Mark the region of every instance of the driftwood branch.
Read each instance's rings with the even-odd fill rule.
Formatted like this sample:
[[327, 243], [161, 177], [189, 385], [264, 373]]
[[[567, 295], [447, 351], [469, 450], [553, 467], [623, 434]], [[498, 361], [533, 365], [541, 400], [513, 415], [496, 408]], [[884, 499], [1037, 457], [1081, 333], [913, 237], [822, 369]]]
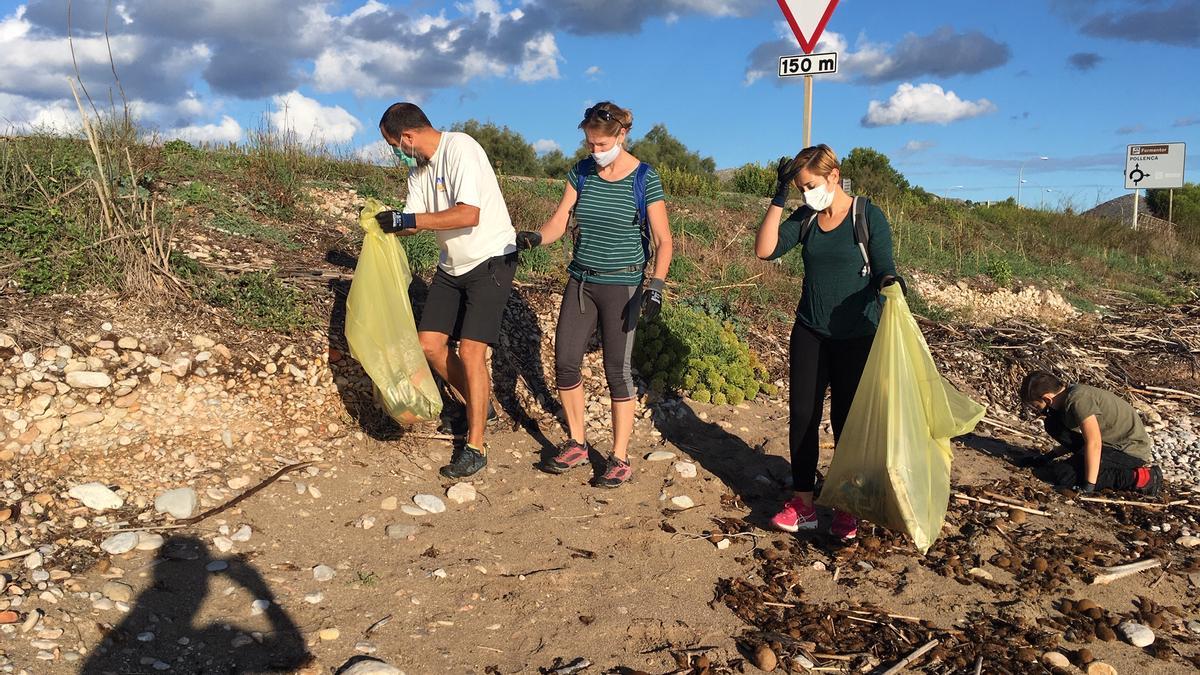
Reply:
[[1161, 561], [1154, 559], [1149, 559], [1131, 563], [1112, 567], [1102, 568], [1104, 571], [1093, 579], [1092, 585], [1105, 585], [1122, 578], [1136, 574], [1141, 572], [1161, 566]]

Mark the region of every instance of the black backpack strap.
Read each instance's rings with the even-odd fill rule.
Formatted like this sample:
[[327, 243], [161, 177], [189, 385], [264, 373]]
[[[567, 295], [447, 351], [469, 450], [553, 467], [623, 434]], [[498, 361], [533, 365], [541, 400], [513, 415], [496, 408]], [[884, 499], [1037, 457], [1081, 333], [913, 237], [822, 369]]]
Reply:
[[804, 205], [801, 209], [807, 209], [811, 214], [804, 221], [801, 226], [799, 234], [799, 244], [803, 246], [806, 242], [808, 236], [817, 218], [818, 214], [819, 213]]
[[852, 214], [855, 242], [860, 251], [864, 264], [860, 271], [860, 276], [870, 277], [872, 272], [868, 246], [870, 238], [868, 213], [871, 201], [865, 197], [855, 196], [852, 202]]

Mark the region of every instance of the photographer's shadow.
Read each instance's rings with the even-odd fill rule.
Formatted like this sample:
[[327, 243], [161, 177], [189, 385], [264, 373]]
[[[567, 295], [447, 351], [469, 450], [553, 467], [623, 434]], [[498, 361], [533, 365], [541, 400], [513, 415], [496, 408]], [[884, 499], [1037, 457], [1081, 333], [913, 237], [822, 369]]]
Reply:
[[522, 382], [539, 407], [547, 413], [558, 416], [561, 407], [556, 392], [552, 391], [547, 383], [543, 366], [543, 335], [536, 311], [530, 306], [523, 293], [515, 285], [507, 302], [499, 341], [492, 355], [492, 377], [495, 396], [504, 412], [512, 421], [515, 428], [523, 428], [545, 451], [554, 449], [554, 443], [546, 436], [538, 422], [539, 410], [527, 411], [516, 391], [518, 382]]
[[[153, 583], [136, 598], [130, 611], [121, 623], [108, 632], [100, 645], [93, 650], [80, 672], [84, 675], [99, 675], [152, 672], [142, 659], [150, 659], [167, 664], [173, 672], [226, 674], [291, 672], [312, 662], [313, 657], [308, 651], [302, 634], [257, 571], [238, 557], [213, 558], [204, 542], [192, 535], [169, 538], [155, 562]], [[269, 627], [262, 627], [263, 619], [250, 619], [259, 627], [239, 626], [228, 620], [196, 626], [197, 616], [209, 593], [210, 581], [215, 576], [244, 589], [249, 598], [269, 601], [262, 615]], [[216, 561], [226, 563], [224, 569], [209, 571], [208, 566]]]

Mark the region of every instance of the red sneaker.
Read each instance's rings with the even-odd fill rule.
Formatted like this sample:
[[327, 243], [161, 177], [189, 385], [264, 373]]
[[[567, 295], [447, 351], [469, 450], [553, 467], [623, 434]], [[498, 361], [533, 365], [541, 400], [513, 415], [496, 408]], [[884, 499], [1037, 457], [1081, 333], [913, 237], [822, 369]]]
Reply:
[[798, 498], [793, 498], [784, 504], [783, 508], [770, 520], [777, 529], [788, 532], [796, 532], [800, 530], [814, 530], [817, 526], [817, 516], [814, 508], [808, 505]]
[[858, 529], [858, 519], [850, 514], [839, 510], [835, 510], [834, 517], [829, 530], [830, 534], [842, 540], [851, 540], [856, 538]]

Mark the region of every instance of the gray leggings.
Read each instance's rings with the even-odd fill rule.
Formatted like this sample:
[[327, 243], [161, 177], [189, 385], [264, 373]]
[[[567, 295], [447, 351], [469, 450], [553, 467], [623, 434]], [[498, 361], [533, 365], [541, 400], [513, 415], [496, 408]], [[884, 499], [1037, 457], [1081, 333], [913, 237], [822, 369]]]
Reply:
[[[628, 313], [640, 311], [635, 300], [638, 296], [639, 286], [583, 283], [572, 277], [565, 290], [556, 331], [555, 350], [555, 370], [557, 387], [561, 390], [569, 390], [582, 386], [581, 363], [592, 335], [598, 324], [602, 340], [604, 367], [612, 401], [632, 400], [636, 395], [631, 373], [631, 356], [635, 338], [636, 317], [627, 323]], [[626, 330], [627, 324], [635, 327]]]

